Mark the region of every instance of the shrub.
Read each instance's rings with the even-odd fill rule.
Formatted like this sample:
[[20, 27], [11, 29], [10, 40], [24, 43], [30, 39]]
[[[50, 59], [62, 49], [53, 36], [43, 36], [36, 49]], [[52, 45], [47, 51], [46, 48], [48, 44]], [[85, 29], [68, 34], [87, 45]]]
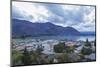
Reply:
[[16, 50], [12, 50], [12, 65], [21, 65], [22, 63], [22, 58], [23, 54], [20, 52]]
[[69, 61], [68, 56], [68, 54], [67, 53], [63, 53], [57, 57], [58, 62], [68, 62]]
[[54, 52], [59, 53], [60, 53], [64, 52], [66, 48], [64, 43], [60, 43], [54, 46]]
[[73, 46], [66, 46], [65, 43], [60, 43], [54, 46], [54, 52], [59, 53], [70, 53], [74, 52], [75, 47]]
[[28, 52], [27, 48], [24, 49], [22, 55], [23, 53], [22, 60], [22, 61], [24, 65], [28, 65], [32, 63], [29, 51]]
[[88, 55], [92, 53], [93, 52], [91, 48], [82, 47], [84, 48], [81, 50], [81, 53], [84, 55]]

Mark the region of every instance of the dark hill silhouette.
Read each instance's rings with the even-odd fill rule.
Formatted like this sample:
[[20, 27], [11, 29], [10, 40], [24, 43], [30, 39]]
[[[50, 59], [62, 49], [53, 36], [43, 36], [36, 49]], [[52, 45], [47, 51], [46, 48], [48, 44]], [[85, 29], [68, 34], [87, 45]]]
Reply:
[[78, 35], [81, 33], [72, 27], [64, 27], [53, 24], [49, 22], [41, 23], [37, 22], [33, 23], [25, 20], [13, 19], [12, 20], [12, 35], [13, 37], [26, 35], [35, 36], [48, 35]]

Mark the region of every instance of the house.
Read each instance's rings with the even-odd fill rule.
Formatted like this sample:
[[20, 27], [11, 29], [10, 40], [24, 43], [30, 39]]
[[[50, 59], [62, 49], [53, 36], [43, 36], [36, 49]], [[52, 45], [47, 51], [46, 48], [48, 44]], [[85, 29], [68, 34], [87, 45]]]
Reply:
[[65, 45], [68, 46], [72, 46], [76, 45], [76, 42], [72, 41], [69, 41], [65, 42]]

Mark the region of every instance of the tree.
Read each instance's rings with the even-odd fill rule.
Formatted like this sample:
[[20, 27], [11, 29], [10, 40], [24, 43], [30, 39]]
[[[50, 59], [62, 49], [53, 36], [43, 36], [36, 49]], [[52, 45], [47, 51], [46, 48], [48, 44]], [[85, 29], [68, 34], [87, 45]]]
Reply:
[[59, 53], [73, 53], [75, 48], [74, 46], [66, 46], [65, 43], [60, 43], [54, 46], [54, 52]]
[[75, 49], [75, 47], [73, 46], [67, 46], [66, 51], [68, 53], [73, 53]]
[[81, 53], [84, 55], [88, 55], [92, 53], [93, 52], [91, 48], [82, 47], [84, 48], [81, 50]]
[[42, 50], [43, 52], [43, 47], [39, 45], [38, 46], [36, 50], [37, 53], [40, 54], [41, 54]]
[[12, 50], [12, 63], [13, 67], [15, 65], [21, 65], [22, 63], [21, 59], [22, 61], [22, 55], [23, 57], [22, 53], [16, 50]]
[[25, 50], [24, 48], [22, 55], [23, 53], [22, 61], [24, 65], [28, 65], [32, 63], [31, 60], [30, 54], [26, 47], [25, 46]]
[[65, 44], [66, 43], [60, 43], [56, 45], [54, 45], [54, 52], [58, 53], [62, 53], [65, 52], [66, 47]]
[[90, 47], [91, 47], [91, 43], [87, 40], [89, 39], [86, 39], [85, 46]]
[[31, 54], [30, 55], [32, 64], [38, 64], [38, 63], [37, 59], [39, 55], [35, 52], [31, 51]]
[[91, 48], [91, 44], [88, 40], [87, 38], [86, 41], [83, 48], [82, 47], [81, 53], [84, 55], [88, 55], [92, 53], [93, 52]]
[[60, 56], [59, 54], [57, 58], [58, 62], [68, 62], [69, 61], [68, 56], [68, 54], [66, 53], [62, 53]]

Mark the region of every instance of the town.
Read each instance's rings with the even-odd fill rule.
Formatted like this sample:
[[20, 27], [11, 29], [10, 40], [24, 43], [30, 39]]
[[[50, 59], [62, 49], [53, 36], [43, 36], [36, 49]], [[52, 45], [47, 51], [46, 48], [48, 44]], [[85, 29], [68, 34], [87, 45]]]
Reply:
[[[12, 51], [13, 51], [13, 54], [12, 55], [14, 55], [15, 54], [16, 55], [16, 52], [17, 52], [17, 54], [25, 54], [24, 56], [26, 55], [25, 53], [26, 51], [27, 55], [29, 54], [29, 56], [33, 56], [33, 60], [31, 60], [31, 64], [50, 64], [50, 63], [63, 63], [63, 62], [68, 62], [69, 63], [69, 62], [86, 62], [86, 61], [93, 61], [96, 60], [96, 56], [95, 57], [96, 49], [95, 48], [96, 46], [95, 46], [95, 41], [88, 41], [88, 39], [86, 39], [86, 41], [82, 41], [80, 40], [80, 41], [73, 41], [73, 40], [54, 40], [55, 39], [41, 40], [41, 39], [29, 39], [29, 40], [26, 40], [26, 39], [21, 39], [21, 40], [14, 39], [12, 40]], [[14, 61], [14, 65], [20, 65], [21, 63], [23, 66], [24, 64], [28, 64], [28, 63], [24, 63], [22, 62], [22, 59], [20, 59], [18, 60], [18, 58], [17, 58], [17, 61], [12, 60]], [[29, 60], [29, 58], [27, 58], [27, 56], [26, 56], [27, 60], [24, 59], [24, 61], [26, 61]], [[16, 56], [21, 58], [22, 56], [19, 55], [19, 56]], [[16, 60], [16, 57], [13, 57]], [[27, 53], [28, 51], [29, 53]], [[29, 64], [30, 64], [30, 61]], [[30, 55], [31, 54], [31, 55]], [[37, 57], [36, 57], [37, 56]]]

